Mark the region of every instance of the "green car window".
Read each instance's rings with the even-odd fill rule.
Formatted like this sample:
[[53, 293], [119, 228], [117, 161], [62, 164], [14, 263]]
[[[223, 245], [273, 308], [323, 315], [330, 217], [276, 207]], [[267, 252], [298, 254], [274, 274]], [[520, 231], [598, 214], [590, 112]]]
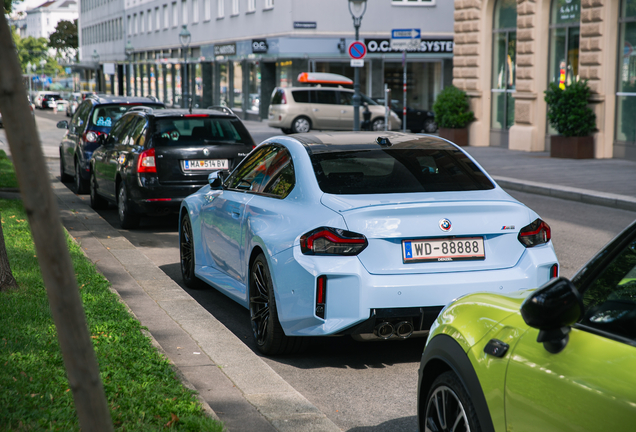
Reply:
[[636, 342], [636, 241], [633, 241], [624, 248], [585, 291], [582, 296], [585, 306], [585, 315], [580, 324], [601, 331], [610, 335], [628, 339], [630, 343]]

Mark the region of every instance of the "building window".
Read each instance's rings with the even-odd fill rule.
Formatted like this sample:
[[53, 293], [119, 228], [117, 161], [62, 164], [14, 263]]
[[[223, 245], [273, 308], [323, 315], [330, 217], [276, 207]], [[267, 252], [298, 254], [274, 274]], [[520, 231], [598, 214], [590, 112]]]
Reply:
[[[619, 38], [617, 71], [618, 71], [616, 102], [616, 123], [615, 140], [619, 142], [636, 143], [636, 97], [636, 53], [634, 49], [636, 45], [636, 0], [622, 0], [621, 5], [619, 23]], [[633, 159], [633, 155], [626, 155], [627, 148], [623, 148], [619, 153], [615, 146], [614, 157], [626, 157]]]
[[391, 3], [395, 6], [431, 6], [435, 5], [435, 0], [392, 0]]
[[237, 16], [239, 13], [239, 0], [232, 0], [232, 16]]
[[192, 0], [192, 12], [193, 10], [192, 18], [192, 22], [194, 23], [198, 23], [199, 19], [199, 9], [198, 0]]
[[172, 2], [172, 10], [173, 24], [172, 22], [174, 28], [178, 26], [178, 17], [177, 4], [176, 2]]
[[152, 16], [152, 11], [150, 8], [147, 12], [148, 26], [148, 32], [151, 32], [152, 30], [152, 23], [153, 25]]
[[169, 21], [168, 6], [169, 5], [165, 4], [163, 6], [163, 13], [164, 25], [164, 29], [168, 29], [169, 27]]
[[[560, 88], [564, 89], [566, 86], [579, 79], [579, 52], [580, 30], [580, 0], [552, 0], [550, 24], [549, 69], [548, 76], [549, 82], [553, 82], [558, 83]], [[548, 123], [548, 135], [558, 135], [558, 132]]]
[[224, 18], [224, 0], [217, 0], [217, 19]]
[[247, 13], [254, 12], [256, 7], [255, 4], [255, 0], [248, 0], [247, 3]]
[[140, 12], [140, 31], [142, 34], [145, 30], [144, 12]]
[[133, 34], [132, 29], [132, 23], [133, 23], [130, 15], [127, 16], [128, 28], [128, 32], [127, 30], [128, 35], [132, 35]]
[[155, 31], [159, 31], [161, 27], [161, 17], [159, 7], [156, 7], [155, 10]]
[[182, 0], [181, 4], [182, 6], [182, 24], [188, 24], [188, 15], [187, 0]]
[[274, 0], [264, 0], [265, 3], [264, 8], [265, 9], [272, 9], [274, 6]]
[[211, 2], [214, 0], [203, 0], [204, 2], [204, 19], [205, 21], [209, 21], [211, 18]]
[[495, 6], [493, 36], [493, 49], [492, 86], [491, 129], [508, 130], [514, 123], [514, 100], [512, 96], [515, 90], [516, 78], [516, 40], [517, 18], [517, 0], [498, 0]]
[[138, 34], [138, 20], [137, 14], [134, 14], [133, 17], [133, 21], [134, 33], [135, 35]]

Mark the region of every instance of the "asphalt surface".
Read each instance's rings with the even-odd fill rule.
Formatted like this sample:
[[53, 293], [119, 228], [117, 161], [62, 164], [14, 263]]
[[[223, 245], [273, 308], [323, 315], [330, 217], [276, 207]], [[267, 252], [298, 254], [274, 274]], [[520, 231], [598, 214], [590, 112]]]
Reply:
[[[90, 208], [88, 196], [77, 196], [59, 182], [57, 168], [57, 145], [64, 131], [59, 129], [59, 134], [49, 133], [42, 137], [43, 152], [49, 162], [52, 188], [57, 196], [62, 222], [68, 231], [105, 276], [133, 313], [149, 331], [157, 347], [165, 353], [175, 365], [186, 383], [199, 392], [200, 398], [210, 413], [224, 421], [228, 431], [254, 432], [269, 431], [341, 431], [338, 427], [294, 388], [286, 382], [242, 341], [217, 320], [119, 232]], [[636, 163], [617, 159], [587, 160], [553, 159], [546, 153], [525, 153], [490, 147], [465, 147], [503, 188], [615, 208], [636, 211]], [[266, 123], [245, 122], [256, 142], [280, 132], [267, 127]], [[38, 122], [55, 122], [63, 118], [59, 114], [38, 116]], [[0, 148], [8, 152], [4, 131], [0, 129]]]

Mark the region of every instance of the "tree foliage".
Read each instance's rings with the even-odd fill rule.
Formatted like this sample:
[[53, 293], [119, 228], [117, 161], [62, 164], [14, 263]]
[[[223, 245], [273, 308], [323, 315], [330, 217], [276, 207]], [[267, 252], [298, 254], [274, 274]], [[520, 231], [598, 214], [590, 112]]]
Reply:
[[439, 128], [445, 128], [460, 129], [466, 127], [470, 122], [474, 120], [474, 113], [469, 110], [469, 102], [468, 97], [465, 92], [453, 86], [448, 86], [439, 94], [433, 106], [433, 110], [435, 115], [435, 120]]
[[[42, 74], [51, 75], [60, 74], [63, 70], [54, 59], [49, 57], [48, 48], [48, 41], [44, 38], [37, 38], [31, 37], [21, 38], [12, 28], [12, 35], [18, 58], [23, 73], [28, 73], [27, 66], [30, 63], [33, 67], [32, 72]], [[43, 69], [40, 63], [43, 59], [46, 62]]]
[[78, 35], [77, 20], [72, 21], [60, 20], [58, 23], [54, 32], [49, 36], [49, 47], [56, 49], [62, 56], [68, 59], [74, 58], [77, 52], [78, 46]]
[[14, 4], [23, 1], [21, 0], [3, 0], [3, 5], [5, 14], [8, 14], [12, 12], [13, 6]]
[[548, 109], [548, 119], [551, 125], [556, 129], [559, 134], [567, 137], [576, 136], [578, 137], [587, 136], [595, 129], [595, 115], [591, 108], [587, 106], [591, 91], [586, 81], [576, 81], [565, 87], [565, 89], [561, 89], [557, 83], [550, 83], [548, 88], [545, 92], [545, 99]]

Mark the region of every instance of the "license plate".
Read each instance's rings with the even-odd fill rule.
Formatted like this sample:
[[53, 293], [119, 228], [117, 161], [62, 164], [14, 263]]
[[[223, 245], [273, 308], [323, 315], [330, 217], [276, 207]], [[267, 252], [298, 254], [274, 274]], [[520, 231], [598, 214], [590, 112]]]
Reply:
[[185, 171], [200, 170], [229, 170], [229, 160], [224, 159], [222, 160], [183, 160], [183, 168]]
[[402, 240], [403, 262], [439, 262], [450, 261], [473, 260], [485, 260], [485, 255], [483, 237], [467, 237], [463, 238], [438, 238], [432, 239]]

